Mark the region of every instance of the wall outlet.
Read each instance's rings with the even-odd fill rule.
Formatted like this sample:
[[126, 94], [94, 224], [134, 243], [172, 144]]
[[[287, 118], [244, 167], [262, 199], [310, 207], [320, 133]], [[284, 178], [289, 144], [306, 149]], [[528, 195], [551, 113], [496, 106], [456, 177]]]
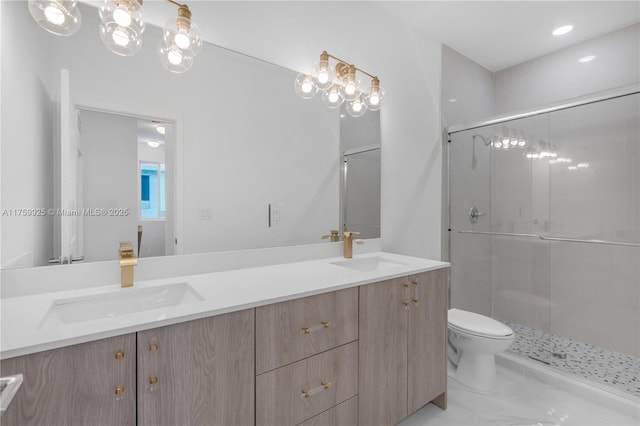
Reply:
[[280, 223], [282, 219], [282, 209], [284, 205], [282, 204], [276, 203], [272, 203], [274, 204], [269, 204], [269, 226], [271, 227], [280, 224]]

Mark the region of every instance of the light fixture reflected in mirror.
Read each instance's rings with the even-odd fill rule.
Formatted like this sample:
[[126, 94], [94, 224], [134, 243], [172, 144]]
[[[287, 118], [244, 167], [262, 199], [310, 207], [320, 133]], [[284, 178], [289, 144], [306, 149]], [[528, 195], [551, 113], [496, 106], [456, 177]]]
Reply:
[[[114, 53], [124, 56], [131, 56], [140, 51], [142, 43], [142, 36], [146, 25], [143, 19], [142, 6], [143, 0], [103, 0], [99, 10], [100, 23], [99, 27], [100, 37], [107, 48]], [[187, 5], [179, 3], [173, 0], [165, 0], [179, 7], [177, 19], [173, 18], [167, 23], [163, 31], [163, 39], [158, 50], [161, 62], [166, 69], [175, 73], [182, 73], [190, 69], [194, 59], [202, 48], [202, 40], [198, 29], [191, 19], [192, 14]], [[81, 19], [76, 0], [28, 0], [28, 8], [33, 18], [42, 28], [56, 35], [68, 36], [77, 32], [80, 27]], [[329, 73], [326, 78], [331, 78]]]
[[[354, 117], [360, 117], [368, 110], [376, 111], [381, 108], [385, 95], [384, 91], [380, 86], [380, 80], [376, 77], [343, 60], [323, 51], [320, 56], [320, 61], [313, 69], [311, 73], [300, 73], [295, 79], [295, 89], [299, 96], [305, 99], [311, 99], [320, 89], [322, 93], [322, 101], [328, 108], [337, 108], [347, 100], [347, 112]], [[358, 71], [370, 77], [372, 82], [367, 91], [363, 88], [357, 76]], [[336, 60], [335, 73], [330, 64], [329, 59]]]
[[192, 14], [187, 5], [180, 4], [170, 0], [170, 2], [179, 6], [177, 19], [170, 19], [166, 24], [163, 31], [163, 39], [160, 44], [159, 53], [161, 62], [166, 69], [175, 73], [181, 73], [185, 72], [191, 68], [195, 56], [200, 52], [202, 45], [202, 40], [198, 29], [191, 19]]
[[28, 5], [29, 11], [36, 22], [44, 29], [54, 34], [62, 36], [70, 36], [77, 32], [81, 25], [81, 15], [76, 0], [29, 0]]
[[135, 54], [140, 50], [142, 43], [142, 34], [145, 29], [145, 22], [143, 21], [142, 4], [142, 0], [105, 0], [99, 9], [100, 23], [99, 29], [101, 38], [106, 47], [114, 53], [124, 56], [131, 56]]

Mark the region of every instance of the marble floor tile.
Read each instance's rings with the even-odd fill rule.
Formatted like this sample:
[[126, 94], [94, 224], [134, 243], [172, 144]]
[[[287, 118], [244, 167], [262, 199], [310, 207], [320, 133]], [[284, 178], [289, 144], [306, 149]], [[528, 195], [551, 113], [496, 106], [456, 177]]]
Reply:
[[403, 426], [448, 426], [459, 425], [474, 426], [497, 425], [520, 425], [543, 426], [551, 425], [584, 426], [624, 426], [629, 425], [638, 426], [640, 422], [640, 409], [637, 417], [632, 417], [595, 403], [543, 382], [538, 379], [522, 374], [503, 365], [497, 364], [497, 384], [494, 392], [485, 394], [478, 393], [450, 379], [448, 383], [448, 410], [442, 410], [433, 404], [429, 404], [399, 424]]

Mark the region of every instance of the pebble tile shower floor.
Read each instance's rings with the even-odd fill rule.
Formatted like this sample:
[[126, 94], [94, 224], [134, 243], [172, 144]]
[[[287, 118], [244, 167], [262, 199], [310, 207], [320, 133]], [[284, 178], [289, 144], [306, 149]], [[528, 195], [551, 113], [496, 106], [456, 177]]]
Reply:
[[516, 338], [509, 351], [516, 354], [536, 359], [540, 357], [541, 350], [566, 355], [565, 359], [550, 355], [542, 357], [550, 365], [560, 370], [582, 378], [608, 386], [636, 397], [640, 397], [640, 359], [624, 354], [610, 351], [579, 341], [554, 335], [550, 333], [527, 327], [513, 322], [505, 321], [503, 322], [513, 329], [516, 334]]

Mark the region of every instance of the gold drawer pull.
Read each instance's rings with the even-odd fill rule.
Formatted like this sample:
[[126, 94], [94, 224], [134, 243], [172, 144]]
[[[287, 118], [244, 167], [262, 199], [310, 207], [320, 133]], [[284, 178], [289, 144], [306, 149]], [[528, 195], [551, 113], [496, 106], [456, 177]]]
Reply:
[[404, 283], [403, 286], [404, 288], [408, 288], [409, 286], [409, 284], [408, 283]]
[[149, 347], [149, 351], [157, 351], [158, 349], [158, 344], [156, 343], [151, 343]]
[[414, 306], [419, 306], [419, 302], [418, 299], [414, 298], [413, 297], [412, 302], [416, 305]]
[[300, 333], [301, 334], [309, 334], [316, 331], [324, 329], [330, 328], [330, 322], [326, 321], [321, 321], [321, 323], [317, 325], [310, 327], [302, 327]]
[[158, 382], [158, 378], [155, 376], [151, 376], [153, 377], [150, 377], [149, 381], [150, 385], [156, 385]]
[[124, 387], [122, 386], [117, 386], [115, 390], [115, 395], [119, 396], [123, 394], [124, 392]]
[[315, 388], [308, 390], [302, 390], [301, 398], [308, 398], [324, 390], [330, 389], [332, 383], [328, 382], [321, 382], [321, 385]]
[[407, 307], [411, 304], [409, 302], [405, 301], [406, 302], [402, 302], [403, 306]]
[[419, 282], [415, 281], [412, 281], [412, 283], [414, 286], [418, 286]]
[[120, 359], [124, 358], [124, 352], [122, 351], [117, 351], [115, 355], [115, 359]]

